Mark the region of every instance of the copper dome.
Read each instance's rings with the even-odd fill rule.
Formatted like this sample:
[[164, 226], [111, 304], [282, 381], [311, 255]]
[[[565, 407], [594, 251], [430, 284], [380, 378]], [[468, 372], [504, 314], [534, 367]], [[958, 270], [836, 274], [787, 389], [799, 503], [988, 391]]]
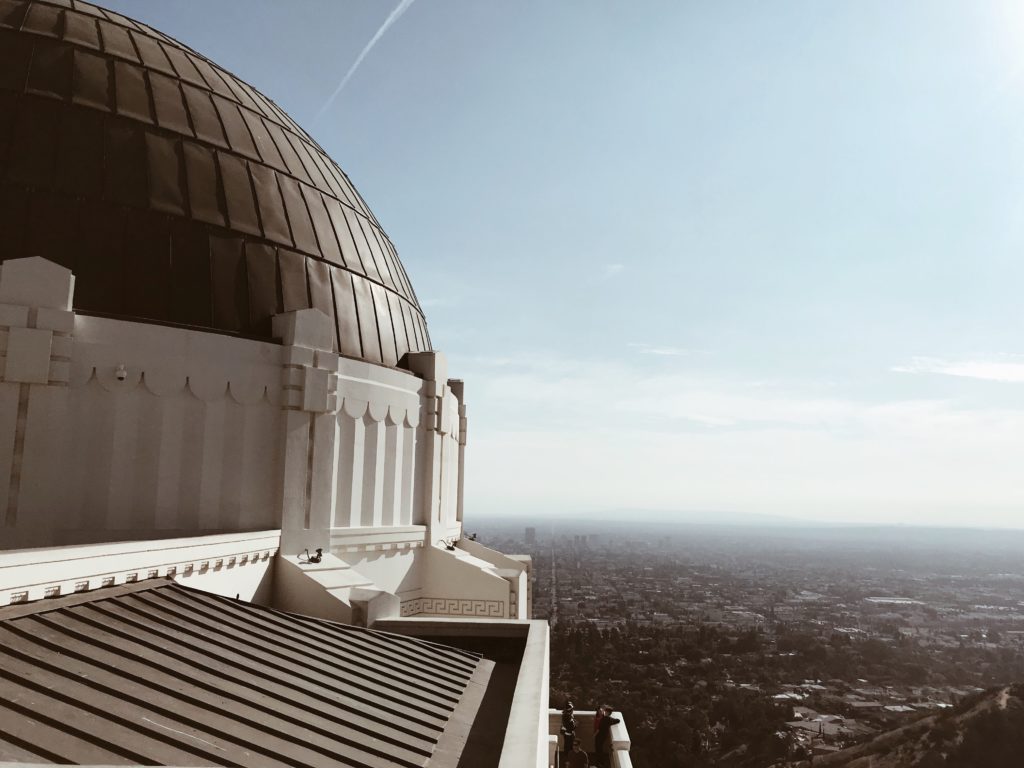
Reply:
[[78, 0], [39, 2], [0, 0], [0, 259], [39, 255], [72, 269], [76, 276], [75, 311], [133, 320], [174, 324], [270, 340], [273, 314], [309, 307], [319, 308], [333, 319], [340, 353], [393, 366], [407, 352], [431, 348], [423, 315], [397, 252], [348, 178], [312, 139], [272, 101], [194, 51], [143, 24]]

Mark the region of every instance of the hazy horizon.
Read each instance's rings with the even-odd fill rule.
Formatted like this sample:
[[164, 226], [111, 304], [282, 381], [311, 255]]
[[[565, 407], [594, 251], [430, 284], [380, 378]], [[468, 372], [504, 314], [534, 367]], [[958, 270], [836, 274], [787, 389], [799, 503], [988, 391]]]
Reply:
[[209, 4], [117, 1], [106, 4], [176, 36], [268, 94], [313, 135], [352, 178], [395, 243], [425, 309], [434, 345], [449, 356], [451, 376], [465, 379], [469, 418], [466, 487], [467, 523], [532, 510], [723, 509], [820, 521], [1024, 527], [1024, 319], [1018, 293], [1024, 278], [1024, 7], [1011, 2], [804, 2], [713, 4], [652, 0], [636, 3], [463, 3], [444, 0], [280, 3], [232, 0]]
[[466, 532], [472, 532], [475, 526], [486, 527], [499, 523], [511, 526], [528, 525], [537, 527], [584, 522], [600, 526], [606, 525], [619, 526], [639, 525], [673, 527], [712, 527], [735, 528], [816, 528], [832, 530], [876, 530], [895, 529], [949, 531], [957, 530], [983, 532], [1000, 531], [1024, 533], [1024, 524], [992, 525], [961, 523], [938, 524], [895, 521], [888, 522], [851, 519], [847, 520], [711, 510], [683, 510], [673, 511], [605, 508], [574, 512], [539, 512], [531, 510], [515, 510], [494, 514], [482, 514], [466, 521]]

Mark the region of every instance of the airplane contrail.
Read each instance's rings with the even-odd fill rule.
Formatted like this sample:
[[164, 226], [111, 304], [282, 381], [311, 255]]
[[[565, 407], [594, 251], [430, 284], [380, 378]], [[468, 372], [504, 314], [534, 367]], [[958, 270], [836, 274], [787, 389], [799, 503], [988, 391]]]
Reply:
[[316, 116], [317, 120], [327, 111], [352, 77], [365, 58], [390, 27], [405, 13], [415, 0], [400, 0], [398, 4], [385, 20], [363, 49], [337, 86], [319, 110]]

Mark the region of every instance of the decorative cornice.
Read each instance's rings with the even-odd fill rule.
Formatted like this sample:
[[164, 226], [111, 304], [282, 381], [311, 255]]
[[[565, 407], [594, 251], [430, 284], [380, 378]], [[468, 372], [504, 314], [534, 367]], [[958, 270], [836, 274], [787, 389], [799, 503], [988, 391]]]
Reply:
[[0, 606], [26, 602], [162, 577], [189, 578], [268, 562], [279, 550], [280, 532], [259, 532], [251, 534], [220, 535], [158, 541], [148, 541], [21, 551], [0, 557]]
[[481, 599], [438, 597], [419, 597], [404, 601], [400, 605], [400, 616], [405, 617], [423, 615], [492, 618], [508, 618], [506, 604], [502, 601]]
[[405, 551], [423, 547], [426, 539], [426, 525], [362, 528], [335, 528], [331, 530], [330, 549], [335, 552]]

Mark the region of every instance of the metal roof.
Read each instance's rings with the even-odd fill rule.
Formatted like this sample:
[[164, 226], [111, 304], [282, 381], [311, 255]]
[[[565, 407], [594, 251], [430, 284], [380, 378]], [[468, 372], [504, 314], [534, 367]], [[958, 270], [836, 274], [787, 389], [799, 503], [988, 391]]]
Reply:
[[75, 309], [114, 317], [187, 326], [270, 339], [272, 315], [313, 306], [335, 320], [337, 349], [342, 354], [392, 366], [407, 352], [431, 349], [421, 308], [394, 247], [347, 176], [302, 129], [269, 98], [194, 51], [146, 25], [78, 0], [0, 0], [0, 227], [3, 258], [40, 255], [76, 273]]
[[289, 614], [200, 592], [163, 579], [0, 609], [0, 760], [104, 765], [273, 766], [456, 766], [494, 665], [479, 655], [413, 638]]

